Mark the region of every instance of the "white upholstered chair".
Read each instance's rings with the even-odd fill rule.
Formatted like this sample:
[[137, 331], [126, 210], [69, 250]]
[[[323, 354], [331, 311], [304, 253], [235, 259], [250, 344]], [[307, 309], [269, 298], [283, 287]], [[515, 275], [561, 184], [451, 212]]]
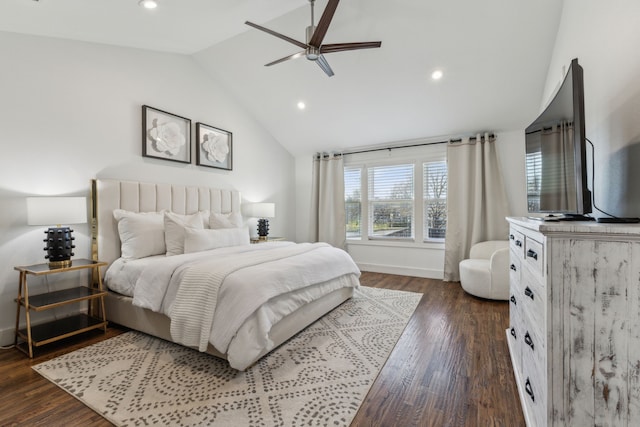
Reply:
[[459, 266], [461, 286], [468, 293], [483, 298], [497, 300], [508, 300], [509, 294], [509, 246], [508, 241], [488, 241], [477, 243], [471, 247], [469, 259], [466, 259], [460, 262]]

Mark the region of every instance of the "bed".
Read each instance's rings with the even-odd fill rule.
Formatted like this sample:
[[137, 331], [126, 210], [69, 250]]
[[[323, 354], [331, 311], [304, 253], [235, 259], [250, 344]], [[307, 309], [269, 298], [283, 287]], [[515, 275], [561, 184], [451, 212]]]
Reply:
[[107, 319], [111, 322], [226, 359], [233, 368], [243, 370], [352, 296], [359, 283], [359, 271], [346, 252], [321, 243], [270, 242], [250, 245], [248, 229], [242, 226], [240, 192], [213, 188], [104, 179], [92, 181], [92, 256], [109, 264], [102, 272], [109, 292], [105, 300]]

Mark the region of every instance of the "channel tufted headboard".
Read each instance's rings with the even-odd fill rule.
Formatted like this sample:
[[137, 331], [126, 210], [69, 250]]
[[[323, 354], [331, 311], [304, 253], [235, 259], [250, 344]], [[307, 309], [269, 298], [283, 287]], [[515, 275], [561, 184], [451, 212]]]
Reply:
[[136, 212], [154, 212], [166, 210], [182, 214], [192, 214], [199, 211], [208, 210], [215, 213], [223, 213], [240, 212], [241, 197], [239, 192], [234, 190], [226, 190], [204, 187], [101, 179], [93, 179], [92, 184], [92, 257], [110, 264], [120, 256], [120, 243], [116, 221], [113, 216], [113, 210], [120, 209]]

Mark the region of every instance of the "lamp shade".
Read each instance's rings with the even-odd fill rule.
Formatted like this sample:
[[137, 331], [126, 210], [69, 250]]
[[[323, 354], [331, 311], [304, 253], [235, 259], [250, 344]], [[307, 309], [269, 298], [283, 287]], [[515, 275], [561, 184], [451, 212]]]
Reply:
[[87, 209], [85, 197], [27, 197], [27, 225], [79, 224], [87, 222]]
[[244, 215], [248, 217], [259, 218], [271, 218], [275, 217], [275, 203], [251, 203], [249, 204], [243, 204], [243, 211]]

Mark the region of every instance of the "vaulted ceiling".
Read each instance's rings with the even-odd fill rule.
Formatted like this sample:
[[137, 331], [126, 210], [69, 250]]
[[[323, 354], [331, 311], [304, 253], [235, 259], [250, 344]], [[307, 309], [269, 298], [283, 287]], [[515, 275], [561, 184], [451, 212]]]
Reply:
[[[328, 78], [315, 63], [301, 58], [269, 67], [264, 64], [301, 50], [294, 45], [243, 24], [248, 20], [304, 42], [306, 26], [311, 23], [308, 0], [157, 0], [159, 5], [155, 10], [145, 10], [134, 0], [1, 0], [0, 5], [0, 30], [131, 47], [190, 55], [235, 96], [266, 130], [295, 156], [319, 150], [344, 149], [430, 137], [453, 136], [487, 130], [498, 132], [523, 129], [539, 112], [549, 63], [562, 10], [562, 0], [517, 1], [509, 0], [341, 0], [326, 36], [324, 43], [382, 41], [382, 48], [327, 54], [326, 58], [336, 74]], [[316, 0], [316, 24], [328, 0]], [[431, 79], [431, 72], [442, 69], [443, 77], [437, 81]], [[299, 100], [307, 105], [303, 111], [297, 107]]]

